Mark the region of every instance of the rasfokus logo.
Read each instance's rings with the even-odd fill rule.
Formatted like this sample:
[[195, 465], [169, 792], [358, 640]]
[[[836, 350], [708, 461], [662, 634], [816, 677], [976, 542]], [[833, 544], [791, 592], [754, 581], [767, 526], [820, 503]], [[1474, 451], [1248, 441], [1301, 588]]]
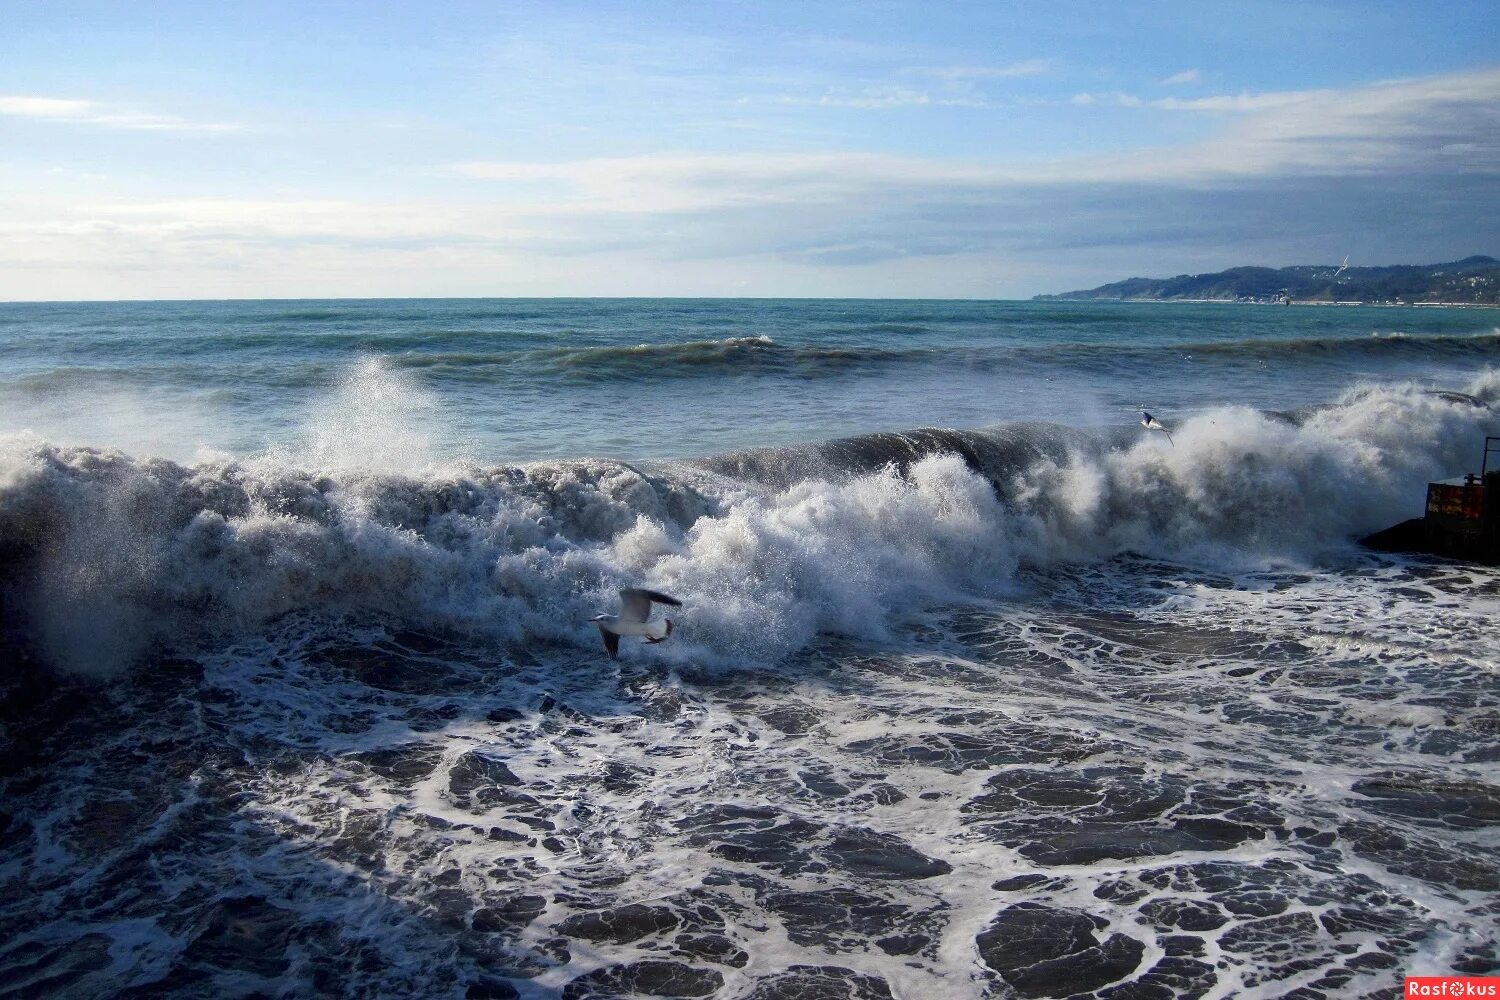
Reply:
[[1500, 998], [1500, 978], [1494, 977], [1406, 977], [1405, 982], [1404, 997], [1446, 998], [1444, 1000], [1459, 1000], [1463, 998]]

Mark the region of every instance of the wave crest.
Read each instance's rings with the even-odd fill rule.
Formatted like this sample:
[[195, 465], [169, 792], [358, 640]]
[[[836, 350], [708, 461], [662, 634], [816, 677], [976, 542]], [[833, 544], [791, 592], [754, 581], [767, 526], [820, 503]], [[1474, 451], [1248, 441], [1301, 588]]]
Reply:
[[[26, 623], [27, 639], [57, 665], [98, 675], [119, 669], [146, 652], [243, 632], [286, 612], [375, 614], [405, 623], [491, 634], [499, 640], [593, 645], [586, 617], [613, 604], [615, 588], [644, 582], [685, 599], [678, 637], [657, 654], [700, 662], [773, 662], [825, 631], [878, 636], [891, 612], [958, 594], [1002, 593], [1019, 568], [1135, 551], [1200, 559], [1301, 557], [1416, 513], [1426, 481], [1469, 469], [1485, 432], [1497, 432], [1493, 411], [1473, 398], [1398, 386], [1353, 391], [1335, 404], [1288, 419], [1237, 407], [1204, 413], [1174, 427], [1176, 446], [1132, 430], [1092, 433], [1046, 425], [866, 436], [805, 447], [738, 453], [687, 463], [633, 465], [594, 459], [397, 477], [350, 469], [323, 475], [270, 459], [189, 466], [15, 439], [0, 445], [0, 535], [7, 603]], [[1493, 397], [1494, 376], [1484, 376], [1473, 389]]]

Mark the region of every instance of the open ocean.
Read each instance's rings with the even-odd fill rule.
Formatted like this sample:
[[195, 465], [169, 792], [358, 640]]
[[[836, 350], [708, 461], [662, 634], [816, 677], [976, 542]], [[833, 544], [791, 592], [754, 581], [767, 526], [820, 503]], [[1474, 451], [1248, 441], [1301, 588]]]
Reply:
[[[1427, 481], [1478, 470], [1485, 433], [1500, 435], [1500, 311], [1075, 302], [671, 300], [404, 300], [0, 304], [0, 997], [889, 998], [1396, 997], [1404, 974], [1500, 974], [1500, 570], [1362, 551], [1353, 539], [1420, 513]], [[588, 619], [633, 584], [677, 595], [674, 636], [654, 647], [627, 638], [611, 663]], [[1174, 440], [1138, 426], [1141, 407], [1167, 423]]]

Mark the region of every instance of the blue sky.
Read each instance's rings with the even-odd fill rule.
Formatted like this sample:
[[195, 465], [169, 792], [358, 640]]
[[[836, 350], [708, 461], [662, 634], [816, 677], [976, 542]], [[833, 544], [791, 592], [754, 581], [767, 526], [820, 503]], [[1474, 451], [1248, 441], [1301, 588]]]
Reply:
[[0, 298], [310, 297], [384, 295], [749, 295], [1006, 297], [1242, 264], [1426, 262], [1500, 251], [1500, 30], [1493, 3], [800, 3], [384, 4], [12, 3], [0, 15]]

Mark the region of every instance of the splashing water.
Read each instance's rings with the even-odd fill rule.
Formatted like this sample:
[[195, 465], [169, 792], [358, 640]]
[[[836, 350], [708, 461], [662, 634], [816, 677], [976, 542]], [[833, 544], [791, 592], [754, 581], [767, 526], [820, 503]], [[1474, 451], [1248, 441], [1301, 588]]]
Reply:
[[[1498, 432], [1494, 371], [1433, 387], [1389, 378], [1355, 385], [1326, 405], [1279, 413], [1233, 401], [1172, 414], [1175, 448], [1132, 427], [1009, 422], [977, 430], [892, 431], [674, 460], [561, 459], [488, 465], [452, 461], [454, 398], [391, 357], [362, 359], [300, 423], [294, 444], [189, 464], [14, 435], [0, 442], [0, 593], [6, 612], [0, 692], [0, 985], [25, 996], [777, 997], [1379, 996], [1409, 974], [1495, 974], [1500, 873], [1494, 762], [1500, 758], [1500, 577], [1485, 567], [1360, 553], [1350, 538], [1418, 513], [1426, 481], [1470, 470], [1484, 434]], [[636, 583], [684, 598], [672, 641], [606, 660], [587, 618]], [[774, 365], [783, 336], [721, 348], [699, 335], [684, 352], [636, 352], [629, 364], [712, 365], [724, 350]]]

